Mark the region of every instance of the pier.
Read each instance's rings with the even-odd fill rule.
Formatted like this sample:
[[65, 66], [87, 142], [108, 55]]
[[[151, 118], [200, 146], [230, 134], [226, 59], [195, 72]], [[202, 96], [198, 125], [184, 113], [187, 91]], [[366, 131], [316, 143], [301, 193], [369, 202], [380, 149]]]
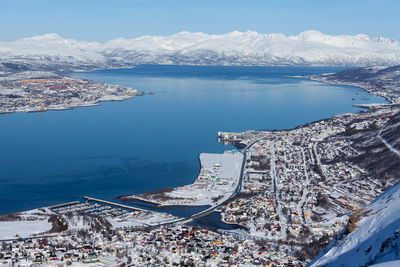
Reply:
[[71, 202], [60, 204], [55, 205], [51, 206], [46, 207], [49, 209], [53, 209], [60, 208], [73, 205], [80, 204], [80, 201], [72, 201], [74, 202]]
[[136, 211], [148, 212], [148, 210], [143, 209], [134, 207], [121, 204], [108, 201], [104, 200], [102, 200], [85, 196], [82, 198], [88, 201], [97, 202], [97, 203], [106, 204], [111, 206], [115, 206], [120, 208], [127, 209], [131, 210]]

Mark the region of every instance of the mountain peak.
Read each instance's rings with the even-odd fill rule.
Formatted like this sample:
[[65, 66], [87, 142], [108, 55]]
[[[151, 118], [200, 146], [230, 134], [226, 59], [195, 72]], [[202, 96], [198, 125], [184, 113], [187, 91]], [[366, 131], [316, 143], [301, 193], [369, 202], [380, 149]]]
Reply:
[[56, 40], [60, 40], [65, 39], [56, 33], [48, 33], [46, 34], [25, 38], [16, 41], [25, 40]]
[[305, 31], [297, 35], [286, 36], [279, 33], [264, 34], [250, 30], [244, 32], [234, 31], [224, 34], [211, 34], [183, 31], [167, 36], [143, 36], [131, 39], [119, 38], [103, 43], [79, 41], [72, 39], [66, 39], [54, 33], [22, 39], [11, 42], [0, 42], [0, 60], [10, 60], [18, 55], [19, 59], [23, 55], [26, 59], [56, 55], [69, 58], [78, 58], [82, 61], [94, 58], [108, 62], [117, 62], [122, 65], [127, 64], [173, 64], [226, 65], [276, 65], [315, 66], [357, 66], [390, 65], [400, 64], [400, 43], [386, 38], [380, 37], [372, 39], [365, 35], [328, 35], [315, 30]]

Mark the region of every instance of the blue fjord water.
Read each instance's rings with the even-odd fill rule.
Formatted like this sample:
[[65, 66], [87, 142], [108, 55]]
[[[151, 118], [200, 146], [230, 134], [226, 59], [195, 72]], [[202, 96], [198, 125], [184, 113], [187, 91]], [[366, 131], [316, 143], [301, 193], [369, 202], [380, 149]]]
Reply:
[[95, 107], [39, 113], [24, 113], [0, 115], [0, 214], [77, 200], [85, 195], [110, 200], [120, 195], [131, 194], [178, 186], [190, 183], [195, 179], [199, 170], [198, 155], [202, 152], [221, 152], [231, 147], [216, 142], [216, 131], [242, 131], [250, 129], [281, 129], [290, 128], [339, 113], [361, 111], [352, 104], [385, 102], [382, 98], [373, 97], [356, 87], [329, 85], [290, 76], [315, 74], [340, 71], [339, 68], [248, 67], [148, 66], [140, 66], [132, 69], [106, 70], [90, 72], [67, 73], [71, 76], [127, 86], [156, 93], [120, 102], [107, 102]]

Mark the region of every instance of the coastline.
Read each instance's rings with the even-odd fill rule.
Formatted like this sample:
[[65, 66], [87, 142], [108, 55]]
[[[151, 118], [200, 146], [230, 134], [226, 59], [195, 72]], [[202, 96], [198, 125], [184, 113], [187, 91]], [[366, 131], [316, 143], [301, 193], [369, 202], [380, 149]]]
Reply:
[[25, 113], [29, 113], [51, 111], [70, 110], [76, 108], [97, 106], [104, 102], [122, 101], [147, 94], [155, 94], [151, 92], [144, 92], [123, 86], [104, 83], [91, 80], [79, 79], [67, 76], [61, 76], [53, 72], [29, 71], [31, 72], [23, 72], [9, 73], [0, 80], [0, 114]]
[[[178, 210], [184, 206], [197, 206], [195, 198], [201, 194], [196, 191], [183, 187], [164, 190], [163, 194], [175, 199], [161, 200], [131, 196], [131, 199], [145, 201], [159, 207], [179, 207], [163, 210], [165, 214], [155, 212], [150, 216], [145, 208], [140, 211], [128, 212], [117, 208], [135, 209], [136, 203], [130, 206], [97, 199], [93, 202], [86, 203], [58, 205], [52, 211], [62, 218], [85, 216], [89, 214], [103, 216], [110, 223], [113, 230], [134, 233], [145, 238], [148, 231], [159, 231], [176, 227], [204, 227], [219, 234], [233, 237], [237, 240], [258, 240], [271, 251], [278, 251], [281, 246], [288, 247], [287, 254], [294, 259], [308, 263], [316, 256], [306, 248], [313, 246], [320, 248], [325, 246], [346, 224], [350, 215], [357, 210], [361, 210], [386, 188], [376, 178], [364, 165], [352, 162], [352, 157], [367, 156], [352, 146], [365, 136], [375, 136], [374, 131], [391, 125], [390, 121], [399, 111], [399, 106], [390, 104], [368, 104], [361, 107], [368, 109], [349, 113], [336, 113], [328, 118], [310, 122], [291, 128], [280, 130], [234, 132], [218, 132], [219, 141], [236, 140], [235, 145], [246, 148], [240, 151], [243, 155], [241, 178], [234, 191], [227, 200], [223, 199], [214, 206], [195, 209]], [[200, 172], [192, 184], [197, 184], [207, 169], [216, 171], [229, 165], [215, 161], [210, 164], [204, 164], [200, 153]], [[384, 130], [382, 135], [378, 136], [387, 148], [391, 148]], [[193, 215], [183, 214], [189, 210], [203, 210]], [[75, 231], [76, 221], [67, 219], [68, 223], [74, 223], [70, 230]], [[281, 260], [289, 258], [284, 253], [277, 256]], [[387, 185], [391, 186], [394, 179], [388, 181]], [[68, 215], [71, 210], [76, 215]], [[322, 196], [326, 197], [324, 201], [320, 201]], [[171, 213], [181, 217], [172, 217]], [[324, 207], [321, 203], [330, 204]], [[104, 203], [110, 207], [103, 207]]]
[[[310, 80], [316, 81], [328, 84], [339, 85], [350, 86], [357, 87], [361, 89], [371, 95], [381, 97], [385, 99], [390, 104], [396, 104], [393, 99], [388, 96], [384, 94], [379, 94], [371, 89], [374, 89], [366, 85], [358, 82], [349, 82], [334, 80], [327, 80], [324, 75], [307, 75], [309, 76], [304, 76], [301, 78], [306, 78]], [[330, 75], [332, 74], [328, 74], [326, 75]], [[376, 89], [378, 88], [373, 88]]]
[[[124, 200], [125, 197], [129, 197], [129, 199], [142, 201], [147, 203], [156, 205], [160, 208], [167, 207], [182, 206], [195, 207], [204, 206], [204, 204], [187, 204], [183, 205], [179, 204], [161, 204], [136, 195], [132, 196], [126, 195], [115, 197], [116, 200], [123, 202], [130, 202], [130, 200]], [[295, 78], [299, 78], [312, 80], [324, 83], [331, 84], [350, 86], [354, 86], [359, 88], [363, 90], [372, 95], [376, 95], [361, 84], [357, 83], [351, 83], [343, 82], [335, 81], [337, 82], [328, 81], [324, 79], [319, 79], [314, 75], [309, 76], [289, 76]], [[121, 101], [132, 98], [136, 98], [133, 96], [131, 97], [127, 97], [123, 99], [109, 100], [99, 100], [98, 102], [79, 105], [69, 107], [61, 108], [47, 109], [50, 111], [57, 111], [70, 110], [76, 108], [96, 106], [100, 105], [101, 102], [108, 102]], [[258, 132], [269, 131], [267, 132], [288, 131], [309, 126], [309, 125], [323, 121], [331, 120], [335, 116], [342, 113], [337, 113], [330, 117], [324, 118], [309, 122], [293, 127], [294, 128], [281, 129], [255, 130]], [[25, 112], [29, 113], [44, 112], [48, 110], [41, 111], [38, 110], [34, 111], [20, 111], [21, 114]], [[150, 92], [139, 92], [140, 97], [145, 94], [154, 94]], [[24, 210], [10, 213], [1, 214], [1, 215], [14, 214], [12, 213], [24, 212]], [[368, 109], [375, 108], [374, 105], [370, 107], [365, 107]], [[1, 114], [11, 114], [17, 112], [11, 112], [9, 113], [0, 113]], [[389, 102], [391, 100], [386, 97], [382, 96]], [[242, 143], [238, 143], [238, 148], [243, 148], [239, 146]], [[361, 113], [366, 111], [360, 111], [355, 113]], [[386, 105], [394, 104], [390, 102], [391, 103]], [[87, 71], [86, 69], [81, 71]], [[200, 165], [201, 169], [203, 167]], [[196, 178], [193, 180], [196, 181]]]
[[106, 100], [99, 100], [95, 102], [87, 102], [75, 103], [67, 105], [57, 106], [49, 106], [42, 110], [36, 108], [36, 109], [19, 110], [10, 112], [0, 112], [0, 115], [4, 115], [18, 113], [41, 113], [49, 111], [57, 111], [72, 110], [78, 108], [85, 108], [90, 107], [99, 106], [104, 102], [117, 102], [127, 100], [133, 98], [137, 96], [142, 96], [146, 94], [141, 92], [137, 95], [135, 95], [127, 97], [112, 99]]

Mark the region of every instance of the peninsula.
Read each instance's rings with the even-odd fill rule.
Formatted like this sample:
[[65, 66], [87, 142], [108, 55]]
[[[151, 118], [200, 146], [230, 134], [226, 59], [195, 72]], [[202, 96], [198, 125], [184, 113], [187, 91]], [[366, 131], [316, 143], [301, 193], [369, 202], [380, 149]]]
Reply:
[[41, 112], [49, 110], [60, 110], [69, 109], [77, 107], [93, 106], [103, 101], [119, 101], [143, 95], [145, 93], [124, 86], [107, 84], [98, 82], [62, 76], [53, 72], [33, 71], [11, 72], [0, 72], [0, 113], [29, 112]]

